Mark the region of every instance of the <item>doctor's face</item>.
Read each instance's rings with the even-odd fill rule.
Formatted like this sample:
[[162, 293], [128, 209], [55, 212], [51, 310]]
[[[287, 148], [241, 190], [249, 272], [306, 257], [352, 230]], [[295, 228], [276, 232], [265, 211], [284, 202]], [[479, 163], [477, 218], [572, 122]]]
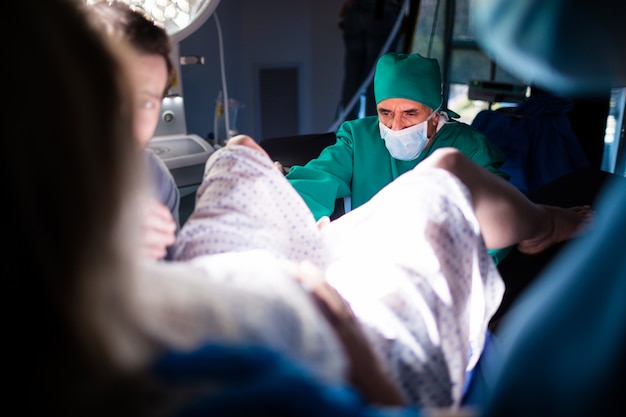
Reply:
[[[415, 125], [424, 121], [434, 110], [418, 102], [401, 98], [389, 98], [378, 103], [377, 110], [379, 121], [392, 130], [401, 130]], [[436, 113], [428, 122], [428, 137], [431, 137], [435, 130], [440, 117]]]
[[158, 123], [163, 96], [168, 80], [167, 64], [164, 58], [159, 55], [143, 54], [134, 53], [134, 62], [130, 63], [131, 73], [131, 85], [133, 90], [134, 106], [135, 113], [134, 116], [133, 129], [135, 137], [141, 149], [145, 148], [147, 144], [153, 136]]

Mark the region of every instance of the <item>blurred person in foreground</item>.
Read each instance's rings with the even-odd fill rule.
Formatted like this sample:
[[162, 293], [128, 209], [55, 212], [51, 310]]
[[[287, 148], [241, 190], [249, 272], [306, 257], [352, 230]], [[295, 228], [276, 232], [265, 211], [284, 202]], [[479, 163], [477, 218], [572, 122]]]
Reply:
[[[626, 179], [619, 173], [609, 177], [599, 194], [594, 208], [597, 213], [593, 228], [588, 235], [561, 251], [520, 297], [499, 326], [498, 335], [499, 344], [486, 376], [489, 380], [486, 397], [480, 406], [486, 416], [578, 417], [624, 415], [625, 411], [622, 388], [626, 371], [626, 306], [623, 295], [626, 291], [626, 259], [623, 248], [623, 237], [626, 233]], [[620, 13], [623, 3], [617, 0], [568, 0], [540, 1], [477, 0], [471, 22], [479, 45], [494, 61], [522, 81], [562, 95], [590, 97], [595, 95], [604, 96], [613, 88], [626, 88], [626, 26]]]
[[[9, 128], [8, 137], [48, 138], [35, 153], [29, 140], [2, 141], [3, 171], [8, 190], [17, 205], [15, 221], [9, 222], [9, 234], [18, 241], [9, 247], [8, 258], [15, 267], [14, 293], [29, 295], [29, 312], [11, 322], [10, 334], [19, 336], [20, 343], [10, 357], [23, 366], [11, 381], [30, 397], [16, 405], [35, 414], [90, 415], [195, 415], [219, 412], [228, 415], [273, 414], [288, 415], [420, 415], [424, 411], [405, 405], [398, 387], [389, 379], [347, 302], [313, 269], [283, 262], [271, 253], [255, 250], [212, 255], [187, 262], [165, 263], [138, 259], [140, 233], [133, 195], [143, 186], [133, 136], [133, 99], [128, 87], [130, 69], [124, 66], [127, 51], [119, 44], [109, 49], [104, 39], [92, 31], [71, 0], [49, 0], [36, 6], [22, 2], [9, 6], [18, 15], [28, 15], [29, 36], [8, 45], [8, 52], [24, 65], [8, 92], [22, 102], [11, 113], [16, 123]], [[226, 147], [215, 158], [235, 154], [264, 156], [242, 139]], [[28, 109], [33, 97], [50, 109], [36, 125]], [[452, 157], [443, 169], [452, 171], [465, 166], [463, 158]], [[546, 243], [566, 237], [571, 228], [541, 239]], [[528, 206], [540, 225], [546, 211]], [[493, 237], [518, 240], [520, 231], [514, 229], [508, 237], [502, 234]], [[268, 172], [279, 175], [268, 158], [263, 163]], [[474, 246], [481, 248], [481, 236], [474, 228]], [[50, 70], [40, 72], [42, 58]], [[74, 123], [54, 123], [65, 117]], [[23, 297], [14, 298], [23, 309]], [[471, 208], [464, 221], [472, 221]]]

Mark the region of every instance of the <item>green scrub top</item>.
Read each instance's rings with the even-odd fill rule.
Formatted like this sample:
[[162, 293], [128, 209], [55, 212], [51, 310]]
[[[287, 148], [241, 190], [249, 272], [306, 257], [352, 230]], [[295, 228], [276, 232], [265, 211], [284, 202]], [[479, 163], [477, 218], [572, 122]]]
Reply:
[[[494, 173], [508, 180], [510, 176], [499, 169], [505, 160], [505, 154], [494, 145], [481, 133], [470, 125], [453, 120], [444, 124], [430, 143], [415, 160], [407, 161], [396, 160], [389, 153], [385, 146], [384, 140], [380, 137], [378, 115], [344, 122], [338, 130], [336, 143], [325, 148], [317, 158], [302, 166], [292, 166], [286, 177], [308, 205], [316, 219], [331, 215], [335, 208], [336, 199], [350, 196], [352, 208], [356, 208], [368, 201], [380, 190], [399, 176], [413, 168], [437, 149], [444, 147], [453, 147], [458, 149], [473, 161]], [[496, 262], [502, 259], [509, 251], [491, 251]]]
[[305, 165], [292, 167], [286, 177], [306, 202], [316, 219], [331, 215], [335, 207], [335, 199], [351, 196], [352, 208], [358, 207], [368, 201], [380, 190], [399, 176], [413, 168], [437, 149], [444, 147], [454, 147], [478, 164], [508, 180], [508, 174], [498, 170], [505, 160], [505, 154], [494, 145], [481, 133], [469, 125], [452, 120], [442, 126], [431, 142], [414, 161], [406, 161], [396, 160], [390, 155], [385, 146], [384, 140], [380, 137], [378, 116], [371, 116], [360, 119], [344, 122], [338, 130], [336, 143], [324, 149], [319, 156]]

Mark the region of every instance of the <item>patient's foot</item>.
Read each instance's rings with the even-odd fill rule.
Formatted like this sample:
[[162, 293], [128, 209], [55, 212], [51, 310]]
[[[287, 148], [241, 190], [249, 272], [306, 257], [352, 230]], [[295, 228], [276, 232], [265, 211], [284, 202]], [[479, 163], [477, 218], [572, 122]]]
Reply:
[[536, 254], [541, 252], [555, 244], [578, 236], [586, 231], [593, 218], [593, 211], [589, 205], [570, 207], [572, 208], [564, 208], [546, 205], [540, 205], [547, 211], [549, 218], [549, 226], [547, 230], [538, 237], [526, 240], [520, 242], [517, 247], [519, 251], [525, 254]]

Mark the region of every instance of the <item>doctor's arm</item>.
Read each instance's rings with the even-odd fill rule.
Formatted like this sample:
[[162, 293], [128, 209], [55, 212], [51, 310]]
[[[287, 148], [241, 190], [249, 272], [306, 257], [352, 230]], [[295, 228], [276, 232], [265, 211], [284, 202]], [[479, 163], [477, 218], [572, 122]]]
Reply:
[[325, 216], [329, 216], [334, 212], [336, 199], [351, 195], [351, 184], [353, 164], [352, 148], [349, 142], [338, 139], [336, 143], [325, 148], [316, 159], [311, 160], [303, 166], [292, 166], [286, 177], [287, 179], [308, 205], [317, 220]]

